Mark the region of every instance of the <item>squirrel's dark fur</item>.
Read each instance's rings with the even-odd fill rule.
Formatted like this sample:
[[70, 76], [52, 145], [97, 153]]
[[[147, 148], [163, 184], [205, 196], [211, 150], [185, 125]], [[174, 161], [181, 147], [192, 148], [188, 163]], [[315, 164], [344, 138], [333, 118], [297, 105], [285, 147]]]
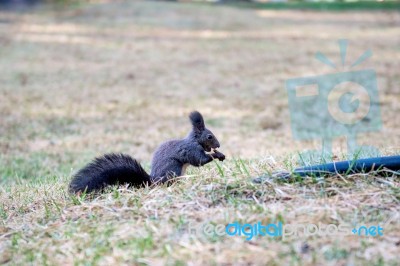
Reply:
[[[204, 122], [202, 115], [198, 112], [194, 111], [189, 116], [193, 128], [186, 138], [179, 140], [173, 140], [162, 143], [153, 155], [151, 175], [148, 175], [138, 162], [128, 155], [120, 154], [107, 154], [95, 159], [75, 174], [69, 186], [69, 191], [73, 193], [98, 191], [110, 185], [121, 184], [128, 184], [135, 187], [139, 187], [156, 183], [165, 183], [174, 177], [183, 175], [187, 165], [197, 166], [201, 166], [211, 162], [214, 158], [223, 161], [226, 157], [215, 149], [221, 147], [218, 141], [211, 131], [206, 128]], [[212, 154], [204, 153], [212, 150]]]

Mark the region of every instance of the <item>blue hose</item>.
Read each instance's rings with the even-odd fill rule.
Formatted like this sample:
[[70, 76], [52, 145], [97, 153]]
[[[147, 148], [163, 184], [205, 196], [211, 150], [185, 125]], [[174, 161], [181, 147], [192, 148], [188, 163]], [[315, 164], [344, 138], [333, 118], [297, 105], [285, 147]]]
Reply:
[[293, 174], [301, 176], [313, 175], [318, 176], [323, 175], [329, 173], [333, 174], [337, 173], [344, 174], [349, 173], [353, 173], [368, 172], [385, 168], [394, 171], [400, 171], [400, 156], [388, 156], [384, 157], [379, 157], [337, 162], [312, 166], [297, 168], [293, 171]]
[[[291, 173], [287, 172], [275, 172], [269, 177], [288, 178], [291, 176], [298, 176], [302, 177], [309, 176], [313, 176], [317, 177], [332, 174], [341, 174], [364, 173], [369, 172], [375, 170], [387, 169], [396, 172], [400, 175], [400, 156], [387, 156], [385, 157], [379, 157], [362, 159], [345, 161], [336, 162], [324, 164], [305, 167], [298, 168], [294, 169]], [[261, 183], [265, 177], [264, 176], [254, 179], [254, 182]]]

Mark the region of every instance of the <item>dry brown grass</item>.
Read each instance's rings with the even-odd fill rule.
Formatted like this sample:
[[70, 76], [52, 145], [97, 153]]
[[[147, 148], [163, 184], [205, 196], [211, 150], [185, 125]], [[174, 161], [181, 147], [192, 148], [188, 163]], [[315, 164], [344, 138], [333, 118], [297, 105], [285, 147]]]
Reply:
[[[274, 181], [267, 185], [254, 185], [250, 179], [267, 171], [294, 166], [297, 151], [320, 146], [320, 142], [304, 143], [293, 140], [290, 131], [288, 106], [284, 83], [289, 78], [330, 73], [330, 69], [314, 59], [315, 52], [319, 51], [338, 59], [337, 39], [346, 38], [350, 40], [349, 60], [353, 60], [370, 47], [375, 55], [360, 68], [373, 68], [377, 71], [384, 128], [381, 132], [360, 136], [359, 141], [377, 146], [386, 154], [399, 153], [400, 70], [400, 14], [393, 12], [366, 12], [326, 13], [297, 11], [260, 11], [208, 6], [154, 2], [130, 1], [84, 6], [62, 11], [43, 8], [31, 13], [0, 13], [0, 175], [0, 263], [19, 264], [141, 264], [274, 264], [335, 265], [358, 264], [396, 264], [400, 245], [399, 204], [399, 180], [392, 176], [357, 175], [289, 183]], [[131, 190], [116, 188], [91, 200], [69, 197], [65, 191], [71, 173], [95, 155], [113, 151], [131, 153], [148, 167], [152, 152], [163, 140], [185, 136], [189, 128], [186, 115], [194, 108], [203, 113], [209, 126], [218, 137], [228, 160], [218, 167], [214, 163], [200, 169], [190, 169], [189, 175], [172, 186]], [[385, 223], [383, 237], [300, 237], [288, 240], [261, 238], [246, 242], [242, 237], [207, 237], [189, 234], [186, 229], [188, 224], [209, 221], [226, 224], [237, 219], [244, 222], [269, 222], [282, 220], [286, 223], [351, 223], [355, 221], [368, 224]], [[339, 139], [334, 152], [341, 158], [345, 140]], [[243, 164], [232, 158], [243, 158]]]

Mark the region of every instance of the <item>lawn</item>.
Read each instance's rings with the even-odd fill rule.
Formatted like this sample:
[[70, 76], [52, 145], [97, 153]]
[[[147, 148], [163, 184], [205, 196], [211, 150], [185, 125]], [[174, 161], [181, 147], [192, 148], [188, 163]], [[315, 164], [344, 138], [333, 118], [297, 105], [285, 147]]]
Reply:
[[[274, 10], [152, 1], [103, 1], [103, 3], [78, 5], [68, 8], [38, 7], [27, 12], [0, 11], [0, 264], [15, 265], [205, 265], [266, 265], [395, 265], [399, 262], [400, 239], [400, 184], [398, 176], [391, 173], [350, 174], [330, 177], [283, 180], [270, 179], [264, 184], [253, 183], [252, 179], [267, 172], [298, 167], [298, 153], [307, 149], [321, 147], [321, 141], [298, 141], [293, 138], [285, 81], [292, 78], [327, 74], [333, 71], [314, 58], [318, 51], [339, 62], [341, 58], [337, 39], [349, 39], [348, 62], [353, 62], [369, 48], [374, 55], [356, 69], [374, 69], [377, 73], [382, 130], [358, 135], [358, 142], [378, 147], [383, 155], [400, 154], [400, 134], [400, 13], [396, 11], [363, 11], [329, 12], [290, 10]], [[71, 175], [95, 156], [108, 152], [122, 152], [135, 156], [149, 172], [152, 153], [164, 140], [184, 137], [190, 129], [188, 113], [196, 109], [203, 113], [207, 125], [217, 137], [227, 158], [224, 162], [213, 162], [201, 168], [188, 167], [187, 176], [179, 178], [173, 185], [132, 189], [112, 186], [105, 194], [70, 196], [67, 191]], [[262, 236], [247, 240], [245, 236], [220, 235], [215, 228], [220, 224], [226, 225], [236, 221], [243, 223], [321, 224], [383, 226], [383, 236], [347, 235], [293, 235], [287, 238]], [[346, 139], [342, 137], [333, 142], [334, 160], [344, 159]]]

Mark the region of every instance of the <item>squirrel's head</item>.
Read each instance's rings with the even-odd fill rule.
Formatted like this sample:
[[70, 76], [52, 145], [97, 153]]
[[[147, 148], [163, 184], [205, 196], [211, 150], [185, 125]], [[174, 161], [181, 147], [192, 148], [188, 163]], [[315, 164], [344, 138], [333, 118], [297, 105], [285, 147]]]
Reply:
[[201, 146], [202, 146], [205, 151], [209, 152], [213, 149], [216, 149], [220, 147], [220, 143], [219, 142], [212, 132], [205, 127], [204, 119], [203, 118], [201, 114], [197, 111], [192, 111], [189, 116], [191, 123], [193, 127], [193, 134], [196, 139]]

